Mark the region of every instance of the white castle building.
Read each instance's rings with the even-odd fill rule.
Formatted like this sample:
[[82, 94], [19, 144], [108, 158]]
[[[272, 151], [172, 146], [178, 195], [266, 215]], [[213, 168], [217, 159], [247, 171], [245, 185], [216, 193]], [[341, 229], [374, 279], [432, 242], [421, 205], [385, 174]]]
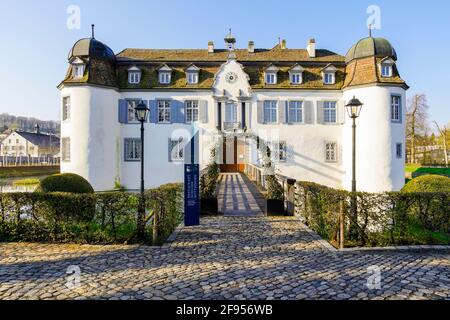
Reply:
[[351, 122], [345, 110], [345, 104], [354, 96], [364, 103], [357, 125], [356, 153], [358, 190], [372, 192], [400, 190], [404, 184], [405, 126], [405, 93], [408, 87], [400, 77], [396, 64], [397, 54], [386, 39], [369, 37], [358, 41], [344, 57], [328, 50], [317, 49], [315, 39], [308, 40], [306, 49], [289, 49], [284, 40], [271, 49], [258, 49], [251, 40], [246, 49], [235, 49], [236, 39], [229, 33], [225, 39], [225, 49], [217, 49], [211, 41], [205, 49], [126, 49], [116, 54], [107, 46], [93, 37], [79, 40], [69, 53], [69, 67], [65, 78], [59, 86], [61, 92], [62, 124], [61, 128], [62, 156], [61, 171], [76, 173], [86, 178], [96, 190], [111, 190], [117, 182], [129, 189], [138, 189], [140, 173], [140, 124], [136, 121], [133, 107], [143, 100], [151, 110], [145, 128], [145, 174], [146, 188], [183, 180], [184, 148], [194, 127], [200, 131], [198, 152], [201, 168], [209, 163], [211, 149], [216, 143], [211, 133], [224, 132], [232, 133], [225, 141], [219, 156], [223, 159], [222, 171], [242, 171], [245, 163], [260, 164], [256, 144], [243, 137], [242, 132], [251, 133], [260, 137], [274, 148], [277, 162], [276, 169], [279, 174], [301, 181], [310, 181], [337, 188], [351, 189], [352, 153]]

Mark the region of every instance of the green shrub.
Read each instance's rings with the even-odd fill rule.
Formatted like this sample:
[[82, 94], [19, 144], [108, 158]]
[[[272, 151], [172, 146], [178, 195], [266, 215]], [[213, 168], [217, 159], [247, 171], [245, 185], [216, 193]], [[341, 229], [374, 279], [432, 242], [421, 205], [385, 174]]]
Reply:
[[274, 200], [284, 200], [284, 191], [282, 186], [279, 182], [275, 175], [269, 175], [266, 177], [267, 199]]
[[413, 179], [410, 181], [403, 187], [402, 192], [450, 192], [450, 178], [444, 176], [434, 175], [425, 175]]
[[52, 175], [42, 180], [39, 185], [36, 191], [45, 193], [56, 192], [79, 193], [93, 193], [94, 190], [88, 181], [82, 177], [78, 175], [70, 173], [60, 174]]
[[218, 165], [215, 161], [207, 166], [206, 171], [201, 177], [200, 180], [200, 195], [202, 199], [206, 199], [213, 198], [216, 196], [216, 191], [220, 170]]

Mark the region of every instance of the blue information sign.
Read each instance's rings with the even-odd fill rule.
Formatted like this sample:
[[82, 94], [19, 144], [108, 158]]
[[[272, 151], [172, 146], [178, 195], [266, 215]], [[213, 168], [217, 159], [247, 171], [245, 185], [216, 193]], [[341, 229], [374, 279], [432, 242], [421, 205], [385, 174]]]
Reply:
[[200, 207], [199, 184], [199, 164], [185, 164], [184, 177], [184, 195], [185, 197], [184, 202], [185, 222], [185, 226], [196, 226], [200, 224]]

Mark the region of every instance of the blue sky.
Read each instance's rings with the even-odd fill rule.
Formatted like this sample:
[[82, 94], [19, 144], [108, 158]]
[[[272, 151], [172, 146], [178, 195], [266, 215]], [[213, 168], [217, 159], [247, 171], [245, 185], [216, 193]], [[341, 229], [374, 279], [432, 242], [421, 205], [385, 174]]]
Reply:
[[[315, 36], [318, 48], [325, 48], [343, 55], [360, 38], [367, 36], [366, 22], [368, 5], [378, 5], [381, 10], [381, 30], [374, 30], [374, 36], [386, 37], [395, 47], [399, 57], [398, 66], [402, 76], [411, 87], [408, 94], [424, 93], [428, 96], [431, 118], [443, 123], [450, 122], [450, 114], [447, 98], [449, 66], [447, 55], [450, 51], [450, 35], [448, 21], [450, 3], [444, 0], [414, 1], [399, 0], [393, 1], [375, 0], [317, 1], [289, 0], [267, 1], [236, 0], [218, 1], [204, 0], [126, 1], [86, 0], [54, 1], [47, 0], [35, 1], [3, 0], [0, 15], [0, 37], [2, 41], [0, 64], [0, 113], [7, 112], [18, 115], [35, 116], [44, 119], [59, 119], [59, 94], [56, 86], [64, 77], [67, 65], [67, 54], [74, 42], [80, 38], [90, 36], [90, 23], [96, 23], [96, 38], [110, 46], [117, 53], [126, 47], [141, 48], [206, 48], [208, 40], [213, 40], [217, 47], [222, 47], [224, 36], [231, 27], [240, 47], [245, 47], [249, 39], [255, 41], [256, 47], [272, 48], [277, 42], [278, 37], [285, 38], [289, 48], [304, 48], [308, 38]], [[81, 29], [71, 29], [65, 27], [69, 16], [66, 11], [69, 5], [78, 5], [81, 11]]]

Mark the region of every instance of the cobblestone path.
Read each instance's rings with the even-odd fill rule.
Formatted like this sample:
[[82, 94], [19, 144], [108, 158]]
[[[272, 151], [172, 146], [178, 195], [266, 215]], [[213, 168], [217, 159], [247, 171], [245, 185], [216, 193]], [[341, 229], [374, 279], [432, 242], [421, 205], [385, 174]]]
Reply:
[[[0, 244], [0, 299], [221, 299], [450, 299], [450, 251], [423, 252], [358, 252], [338, 253], [329, 251], [294, 217], [203, 217], [201, 227], [184, 227], [180, 229], [175, 240], [162, 248], [139, 246], [100, 246], [21, 244]], [[381, 278], [378, 286], [375, 275], [379, 269]], [[75, 274], [67, 274], [68, 269]], [[371, 289], [367, 288], [368, 279]]]

